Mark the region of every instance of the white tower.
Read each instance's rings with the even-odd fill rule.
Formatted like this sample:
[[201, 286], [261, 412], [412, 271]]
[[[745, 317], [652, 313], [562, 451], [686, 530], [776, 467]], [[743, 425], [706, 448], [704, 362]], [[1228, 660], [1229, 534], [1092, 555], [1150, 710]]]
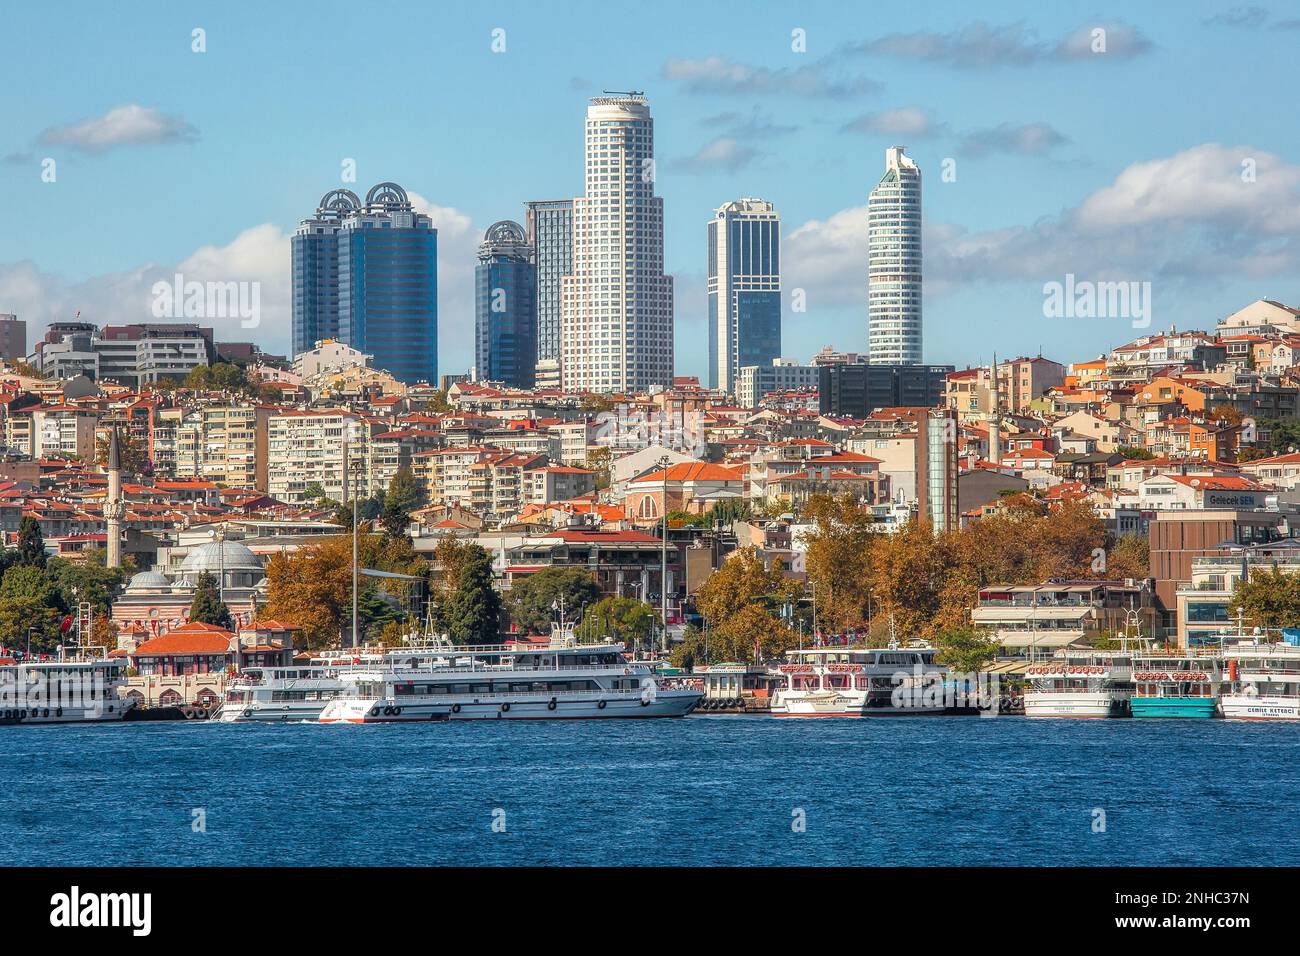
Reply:
[[585, 196], [573, 199], [573, 272], [562, 279], [561, 370], [563, 388], [599, 392], [644, 391], [653, 385], [670, 386], [673, 374], [673, 309], [672, 278], [664, 274], [663, 201], [654, 195], [653, 121], [644, 94], [634, 91], [592, 98], [587, 111], [585, 138]]
[[118, 431], [115, 424], [111, 433], [106, 465], [107, 477], [107, 493], [104, 508], [106, 523], [106, 565], [110, 568], [120, 567], [122, 562], [121, 549], [121, 534], [122, 522], [126, 512], [126, 505], [121, 496], [121, 467]]
[[891, 147], [886, 150], [886, 172], [869, 196], [868, 207], [868, 284], [869, 360], [871, 364], [920, 364], [922, 360], [922, 245], [921, 176], [916, 162], [903, 154], [905, 147]]

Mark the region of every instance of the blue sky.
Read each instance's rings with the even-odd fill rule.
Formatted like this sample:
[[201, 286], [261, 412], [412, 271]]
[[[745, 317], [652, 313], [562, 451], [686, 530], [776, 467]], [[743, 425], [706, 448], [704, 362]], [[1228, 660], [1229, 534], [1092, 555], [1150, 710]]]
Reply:
[[[667, 269], [676, 277], [677, 371], [705, 374], [704, 224], [713, 208], [740, 195], [771, 199], [784, 217], [785, 355], [806, 359], [824, 343], [850, 351], [866, 349], [864, 204], [889, 144], [905, 144], [923, 168], [926, 233], [926, 360], [969, 365], [998, 354], [1042, 352], [1063, 362], [1090, 357], [1137, 334], [1127, 319], [1044, 319], [1043, 284], [1065, 276], [1152, 282], [1154, 326], [1205, 327], [1257, 297], [1300, 303], [1300, 162], [1292, 61], [1300, 20], [1281, 6], [1128, 3], [1092, 10], [1045, 9], [1042, 3], [805, 4], [496, 4], [483, 13], [465, 3], [275, 3], [7, 3], [0, 15], [0, 57], [7, 79], [0, 135], [0, 312], [17, 312], [35, 328], [76, 313], [99, 322], [148, 319], [151, 282], [182, 268], [187, 277], [263, 281], [263, 326], [252, 331], [220, 327], [223, 338], [255, 338], [271, 351], [287, 348], [287, 236], [355, 158], [359, 190], [392, 179], [418, 195], [440, 225], [442, 371], [461, 371], [470, 363], [473, 251], [486, 226], [501, 218], [521, 219], [524, 200], [570, 196], [581, 188], [582, 122], [587, 98], [603, 89], [646, 90], [656, 120], [657, 190], [665, 200]], [[806, 290], [807, 312], [788, 311], [793, 288]], [[1106, 29], [1106, 53], [1087, 48], [1094, 28]], [[205, 29], [207, 52], [191, 52], [191, 30]], [[492, 52], [493, 29], [505, 29], [505, 53]], [[55, 182], [40, 179], [45, 158], [57, 162]], [[806, 52], [791, 49], [795, 29], [806, 31]], [[946, 159], [955, 161], [956, 181], [941, 181]]]

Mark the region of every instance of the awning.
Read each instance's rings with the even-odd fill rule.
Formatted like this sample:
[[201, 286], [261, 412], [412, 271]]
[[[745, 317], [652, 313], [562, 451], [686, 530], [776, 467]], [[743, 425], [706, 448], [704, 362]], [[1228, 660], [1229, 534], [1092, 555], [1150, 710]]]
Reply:
[[997, 639], [1004, 648], [1026, 648], [1030, 647], [1049, 648], [1059, 648], [1083, 641], [1083, 632], [1052, 632], [1045, 634], [1029, 631], [1025, 632], [1001, 632], [997, 635]]

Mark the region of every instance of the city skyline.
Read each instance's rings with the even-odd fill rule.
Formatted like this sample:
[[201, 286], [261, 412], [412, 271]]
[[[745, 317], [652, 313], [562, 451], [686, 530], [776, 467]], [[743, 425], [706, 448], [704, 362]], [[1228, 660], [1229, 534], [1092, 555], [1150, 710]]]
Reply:
[[[658, 119], [657, 195], [665, 197], [665, 271], [675, 279], [676, 373], [707, 376], [707, 299], [699, 221], [728, 197], [761, 194], [783, 211], [787, 355], [805, 360], [823, 344], [865, 352], [865, 200], [884, 147], [905, 142], [926, 176], [926, 362], [972, 363], [992, 353], [1094, 354], [1131, 334], [1127, 319], [1061, 320], [1043, 316], [1043, 284], [1072, 276], [1154, 282], [1154, 327], [1206, 327], [1250, 297], [1300, 300], [1295, 247], [1284, 234], [1300, 216], [1295, 134], [1251, 88], [1285, 82], [1274, 60], [1252, 50], [1285, 41], [1285, 29], [1225, 15], [1231, 5], [1199, 2], [1177, 12], [1144, 7], [1088, 17], [1018, 5], [979, 20], [956, 4], [938, 4], [923, 17], [898, 11], [755, 10], [739, 31], [723, 30], [721, 12], [691, 10], [701, 26], [687, 37], [657, 35], [646, 51], [611, 51], [601, 42], [613, 26], [577, 17], [553, 25], [534, 10], [506, 7], [491, 23], [453, 10], [438, 16], [409, 7], [414, 37], [393, 41], [404, 50], [434, 29], [446, 40], [446, 57], [428, 65], [430, 83], [467, 75], [495, 105], [485, 112], [453, 96], [421, 101], [417, 131], [362, 105], [375, 102], [385, 74], [355, 76], [343, 88], [296, 97], [294, 110], [251, 98], [241, 69], [287, 87], [295, 48], [321, 43], [325, 30], [288, 10], [263, 11], [264, 37], [222, 11], [183, 17], [160, 11], [125, 35], [106, 13], [84, 12], [57, 35], [60, 46], [99, 81], [93, 96], [67, 78], [53, 76], [15, 103], [0, 151], [0, 197], [23, 228], [0, 238], [0, 309], [27, 321], [33, 341], [51, 321], [82, 317], [102, 324], [146, 321], [152, 282], [176, 272], [263, 283], [262, 325], [223, 337], [254, 338], [271, 352], [290, 348], [289, 238], [307, 197], [338, 185], [346, 160], [355, 162], [359, 182], [400, 181], [440, 230], [441, 371], [463, 371], [471, 365], [474, 250], [488, 223], [516, 217], [531, 197], [580, 195], [579, 148], [572, 134], [580, 106], [603, 87], [647, 89]], [[10, 63], [35, 74], [48, 27], [15, 10], [11, 35], [33, 39], [4, 49]], [[529, 148], [471, 153], [459, 145], [506, 130]], [[1216, 65], [1172, 80], [1169, 67], [1184, 57]], [[1107, 52], [1091, 55], [1085, 41], [1099, 24], [1109, 32]], [[145, 63], [176, 77], [167, 91], [148, 84]], [[527, 106], [504, 96], [526, 78], [531, 95]], [[1254, 65], [1248, 79], [1222, 65], [1249, 56]], [[58, 161], [57, 182], [42, 182], [42, 160]], [[805, 291], [807, 312], [788, 311], [794, 289]], [[206, 53], [192, 51], [191, 30], [205, 29]], [[505, 30], [503, 52], [492, 50], [497, 28]], [[341, 111], [351, 118], [343, 127], [326, 121]]]

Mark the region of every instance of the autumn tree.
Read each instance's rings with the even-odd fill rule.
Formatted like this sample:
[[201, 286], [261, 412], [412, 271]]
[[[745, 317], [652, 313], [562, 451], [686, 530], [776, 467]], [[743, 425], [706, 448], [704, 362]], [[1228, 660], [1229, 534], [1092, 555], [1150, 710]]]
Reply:
[[768, 568], [755, 547], [745, 547], [733, 552], [708, 579], [696, 595], [696, 604], [708, 623], [711, 645], [717, 648], [716, 658], [729, 660], [754, 661], [756, 645], [765, 659], [779, 654], [795, 643], [796, 637], [780, 617], [781, 606], [797, 601], [799, 586], [783, 577], [780, 572]]
[[867, 621], [872, 550], [877, 536], [871, 529], [872, 521], [853, 496], [833, 497], [820, 495], [811, 497], [803, 509], [803, 519], [813, 524], [813, 530], [803, 536], [807, 576], [817, 608], [819, 622], [833, 631], [862, 627]]
[[265, 618], [285, 621], [296, 625], [307, 649], [319, 649], [338, 643], [344, 620], [350, 621], [351, 605], [352, 560], [350, 539], [339, 536], [306, 546], [295, 552], [277, 552], [267, 561], [268, 600], [260, 614]]
[[[127, 430], [119, 432], [119, 454], [122, 471], [130, 475], [146, 474], [151, 469], [146, 443], [139, 437]], [[110, 445], [110, 437], [106, 435], [95, 438], [95, 463], [101, 467], [106, 467]]]
[[600, 587], [591, 572], [581, 567], [549, 567], [540, 570], [514, 583], [509, 592], [507, 606], [511, 620], [526, 633], [547, 634], [561, 607], [570, 621], [577, 619], [582, 613], [583, 605], [595, 605], [601, 598]]

